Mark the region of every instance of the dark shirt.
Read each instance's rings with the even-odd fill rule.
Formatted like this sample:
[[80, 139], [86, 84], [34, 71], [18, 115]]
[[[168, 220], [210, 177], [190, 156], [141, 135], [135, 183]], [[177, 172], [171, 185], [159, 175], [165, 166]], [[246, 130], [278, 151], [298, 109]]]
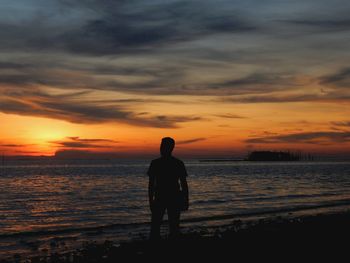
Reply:
[[180, 191], [180, 187], [179, 182], [180, 178], [184, 178], [188, 176], [186, 170], [184, 163], [180, 160], [172, 156], [168, 157], [163, 157], [153, 160], [151, 163], [147, 173], [150, 178], [150, 180], [155, 179], [155, 198], [172, 198], [177, 195]]

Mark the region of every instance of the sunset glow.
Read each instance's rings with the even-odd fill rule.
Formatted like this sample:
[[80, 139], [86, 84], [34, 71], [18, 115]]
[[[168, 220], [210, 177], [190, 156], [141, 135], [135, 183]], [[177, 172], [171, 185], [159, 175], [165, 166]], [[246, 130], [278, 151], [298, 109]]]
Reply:
[[0, 152], [4, 155], [53, 155], [57, 152], [95, 152], [122, 156], [145, 156], [157, 154], [160, 138], [170, 135], [177, 140], [177, 155], [192, 157], [222, 157], [243, 156], [254, 149], [289, 150], [341, 156], [350, 152], [350, 80], [349, 23], [346, 9], [347, 1], [317, 1], [318, 7], [314, 8], [315, 1], [280, 1], [268, 6], [264, 1], [223, 1], [219, 6], [213, 1], [202, 1], [198, 12], [198, 2], [152, 1], [112, 2], [103, 5], [96, 1], [34, 1], [6, 1], [1, 10], [0, 53]]

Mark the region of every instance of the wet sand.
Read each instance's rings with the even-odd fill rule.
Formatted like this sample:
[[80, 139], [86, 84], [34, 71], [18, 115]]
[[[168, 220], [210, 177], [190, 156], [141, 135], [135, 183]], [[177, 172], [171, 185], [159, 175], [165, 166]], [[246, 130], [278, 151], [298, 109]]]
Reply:
[[254, 223], [244, 224], [238, 220], [223, 229], [218, 229], [213, 232], [204, 231], [187, 233], [176, 240], [163, 239], [157, 242], [143, 241], [136, 241], [119, 244], [108, 241], [101, 243], [86, 243], [79, 249], [72, 252], [64, 252], [46, 257], [36, 257], [25, 259], [18, 256], [6, 261], [2, 260], [1, 263], [14, 262], [51, 262], [62, 263], [70, 262], [74, 263], [93, 262], [115, 262], [127, 260], [142, 260], [183, 261], [187, 259], [200, 260], [205, 260], [209, 259], [232, 262], [239, 259], [259, 261], [264, 260], [272, 260], [282, 262], [291, 260], [295, 261], [313, 260], [317, 258], [328, 258], [335, 262], [338, 257], [347, 256], [350, 233], [350, 211], [342, 213], [323, 215], [299, 217], [290, 219], [278, 218], [258, 221]]

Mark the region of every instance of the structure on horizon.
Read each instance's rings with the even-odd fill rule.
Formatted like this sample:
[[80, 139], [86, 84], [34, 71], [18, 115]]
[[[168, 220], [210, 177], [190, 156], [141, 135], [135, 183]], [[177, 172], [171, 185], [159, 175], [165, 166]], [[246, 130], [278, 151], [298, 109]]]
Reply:
[[315, 160], [313, 156], [309, 154], [304, 155], [300, 153], [295, 153], [279, 151], [253, 151], [248, 155], [247, 160], [248, 161], [310, 161]]

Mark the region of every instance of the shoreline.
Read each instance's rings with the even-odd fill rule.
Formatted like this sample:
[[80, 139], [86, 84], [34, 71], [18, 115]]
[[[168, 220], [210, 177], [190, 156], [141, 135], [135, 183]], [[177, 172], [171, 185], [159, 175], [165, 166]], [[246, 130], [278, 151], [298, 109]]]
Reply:
[[[106, 240], [108, 240], [115, 244], [138, 242], [141, 240], [146, 240], [148, 236], [150, 222], [138, 222], [140, 223], [118, 224], [90, 227], [68, 228], [70, 229], [18, 233], [8, 234], [0, 236], [0, 263], [2, 259], [12, 259], [14, 255], [20, 254], [22, 258], [39, 257], [46, 257], [51, 254], [60, 254], [69, 251], [74, 251], [82, 247], [82, 243], [93, 242], [101, 243]], [[206, 236], [214, 235], [217, 230], [224, 231], [234, 225], [235, 228], [241, 228], [247, 225], [251, 226], [261, 222], [270, 222], [282, 220], [292, 220], [295, 218], [303, 218], [308, 216], [321, 215], [333, 213], [342, 213], [343, 211], [350, 210], [350, 204], [348, 199], [343, 199], [342, 202], [330, 203], [326, 203], [322, 205], [309, 205], [296, 208], [294, 207], [276, 210], [268, 210], [252, 212], [221, 215], [210, 215], [194, 218], [183, 218], [181, 221], [182, 232], [186, 234], [195, 232], [205, 233]], [[167, 221], [165, 218], [162, 228], [164, 234], [167, 230]], [[241, 223], [237, 227], [237, 222]]]
[[[231, 255], [242, 256], [258, 251], [268, 257], [276, 256], [273, 252], [293, 249], [294, 253], [311, 253], [313, 249], [325, 247], [327, 251], [318, 251], [330, 253], [346, 243], [346, 238], [350, 236], [350, 209], [342, 212], [294, 217], [278, 217], [249, 222], [244, 222], [240, 220], [236, 220], [224, 226], [219, 226], [211, 230], [207, 228], [185, 232], [178, 240], [170, 240], [166, 238], [156, 243], [145, 240], [133, 240], [120, 243], [107, 240], [103, 242], [85, 242], [80, 248], [56, 253], [46, 256], [39, 255], [25, 258], [17, 254], [11, 259], [0, 259], [0, 263], [21, 262], [49, 262], [64, 263], [69, 262], [73, 263], [88, 262], [115, 262], [125, 257], [129, 259], [164, 258], [170, 253], [174, 258], [179, 257], [184, 253], [190, 258], [222, 257]], [[181, 251], [178, 255], [176, 251]]]

